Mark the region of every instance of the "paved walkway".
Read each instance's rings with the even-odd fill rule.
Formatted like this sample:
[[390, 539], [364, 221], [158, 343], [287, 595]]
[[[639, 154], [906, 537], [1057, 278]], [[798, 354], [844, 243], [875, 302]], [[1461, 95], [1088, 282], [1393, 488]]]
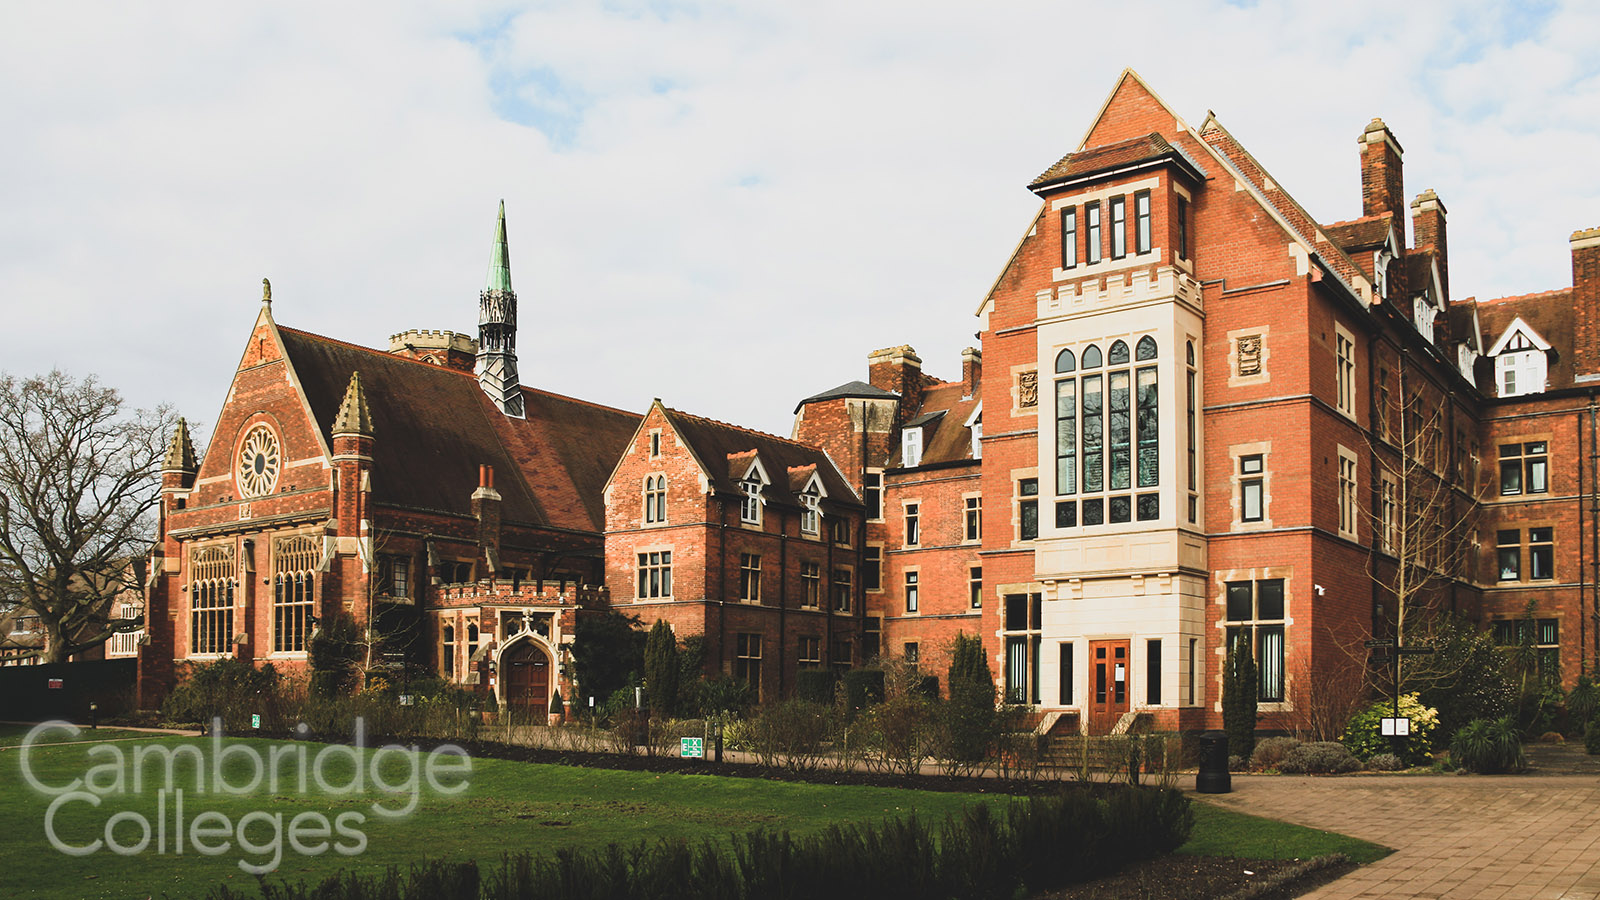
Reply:
[[1395, 848], [1396, 852], [1306, 896], [1307, 900], [1354, 900], [1358, 898], [1441, 898], [1445, 900], [1593, 900], [1600, 897], [1600, 776], [1527, 774], [1518, 776], [1370, 776], [1323, 778], [1304, 776], [1234, 776], [1232, 794], [1191, 796], [1231, 809], [1354, 836]]

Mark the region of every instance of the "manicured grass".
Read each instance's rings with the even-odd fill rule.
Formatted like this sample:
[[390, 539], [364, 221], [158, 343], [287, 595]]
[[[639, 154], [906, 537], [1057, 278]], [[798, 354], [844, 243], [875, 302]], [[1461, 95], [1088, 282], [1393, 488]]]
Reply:
[[[328, 796], [310, 776], [305, 793], [300, 791], [293, 757], [281, 764], [284, 777], [275, 792], [267, 784], [247, 796], [217, 792], [211, 782], [211, 739], [168, 738], [42, 746], [30, 752], [30, 771], [47, 786], [63, 787], [78, 777], [104, 789], [124, 774], [124, 794], [107, 792], [98, 807], [81, 799], [63, 803], [55, 818], [55, 831], [66, 844], [83, 847], [104, 836], [105, 823], [118, 812], [135, 812], [155, 826], [165, 764], [147, 759], [139, 790], [131, 784], [136, 747], [198, 747], [204, 756], [206, 792], [196, 793], [193, 766], [180, 763], [175, 784], [183, 789], [185, 826], [203, 812], [216, 811], [234, 828], [247, 814], [256, 814], [244, 834], [255, 850], [237, 841], [220, 855], [202, 855], [188, 842], [180, 856], [173, 850], [174, 797], [164, 797], [167, 838], [165, 853], [152, 845], [133, 855], [119, 855], [106, 848], [85, 856], [67, 856], [48, 844], [43, 824], [53, 797], [24, 784], [19, 749], [0, 749], [0, 858], [0, 898], [198, 897], [221, 882], [249, 887], [255, 880], [238, 863], [271, 864], [273, 833], [286, 834], [274, 877], [315, 881], [343, 868], [368, 873], [426, 858], [471, 859], [493, 866], [503, 851], [544, 852], [567, 846], [599, 847], [612, 842], [628, 845], [660, 838], [718, 838], [764, 826], [806, 833], [836, 822], [872, 822], [911, 814], [936, 821], [974, 802], [1005, 803], [1003, 797], [577, 768], [475, 758], [464, 792], [448, 796], [422, 788], [413, 813], [393, 818], [378, 816], [372, 805], [400, 808], [411, 795], [404, 790], [385, 792], [368, 781], [360, 791]], [[1336, 851], [1366, 863], [1390, 851], [1366, 842], [1195, 803], [1196, 829], [1181, 853], [1259, 858], [1306, 858]], [[297, 853], [287, 844], [287, 826], [298, 814], [363, 815], [351, 829], [365, 836], [366, 847], [355, 855]], [[245, 739], [226, 742], [265, 756], [274, 749], [304, 749], [308, 776], [323, 745]], [[386, 753], [378, 774], [392, 784], [405, 780], [418, 756]], [[339, 787], [354, 774], [345, 750], [328, 756], [323, 779]], [[242, 758], [228, 758], [223, 779], [236, 786], [248, 782], [252, 767]], [[119, 842], [134, 845], [142, 834], [136, 823], [124, 822], [113, 833]], [[350, 847], [355, 839], [335, 832], [321, 840]]]
[[[424, 789], [415, 812], [401, 818], [382, 818], [371, 812], [374, 802], [397, 808], [409, 795], [372, 789], [341, 796], [323, 796], [312, 779], [302, 795], [286, 761], [278, 791], [261, 790], [248, 796], [196, 792], [192, 765], [180, 764], [176, 783], [184, 789], [184, 821], [191, 824], [202, 811], [218, 811], [235, 826], [250, 812], [282, 814], [283, 828], [300, 812], [362, 813], [365, 820], [354, 827], [368, 839], [364, 851], [352, 857], [329, 851], [313, 856], [297, 854], [286, 844], [276, 877], [315, 880], [341, 869], [373, 872], [426, 857], [496, 862], [502, 852], [673, 838], [721, 837], [763, 826], [809, 832], [835, 822], [869, 822], [912, 813], [935, 820], [983, 798], [978, 795], [600, 770], [474, 759], [466, 792], [446, 797]], [[122, 857], [105, 848], [79, 858], [58, 853], [45, 839], [44, 820], [52, 798], [22, 782], [19, 750], [2, 750], [0, 758], [0, 860], [0, 898], [49, 898], [196, 897], [217, 883], [254, 884], [237, 862], [268, 863], [271, 852], [245, 852], [237, 842], [223, 855], [203, 856], [189, 844], [181, 856], [173, 853], [173, 796], [166, 796], [167, 852], [158, 854], [154, 841], [141, 853]], [[84, 846], [103, 836], [107, 819], [126, 809], [144, 816], [155, 829], [158, 785], [165, 780], [163, 762], [146, 760], [143, 790], [131, 790], [132, 754], [137, 746], [201, 746], [210, 781], [210, 739], [169, 739], [68, 745], [31, 750], [30, 769], [47, 786], [63, 786], [124, 754], [128, 794], [106, 796], [98, 807], [79, 801], [64, 803], [55, 817], [56, 834], [69, 845]], [[394, 783], [408, 775], [411, 757], [388, 753], [382, 760], [381, 776]], [[305, 747], [311, 761], [324, 746], [249, 739], [231, 742], [265, 753], [275, 746]], [[325, 779], [336, 785], [348, 781], [353, 771], [342, 755], [325, 766]], [[254, 820], [244, 834], [257, 847], [271, 841], [274, 825]], [[234, 784], [247, 783], [252, 767], [231, 757], [223, 775]], [[136, 823], [124, 822], [113, 833], [124, 845], [136, 844], [142, 834]], [[114, 769], [108, 766], [92, 783], [110, 785]], [[325, 841], [354, 845], [334, 832]]]
[[[103, 727], [92, 729], [84, 727], [80, 736], [74, 737], [65, 732], [53, 730], [43, 734], [36, 743], [59, 743], [73, 741], [87, 741], [135, 738], [149, 738], [153, 736], [149, 732]], [[28, 732], [34, 726], [0, 724], [0, 748], [20, 746]]]
[[1195, 826], [1190, 840], [1176, 851], [1181, 854], [1209, 856], [1230, 856], [1254, 859], [1307, 859], [1336, 852], [1344, 854], [1354, 861], [1363, 864], [1383, 858], [1394, 851], [1380, 845], [1339, 834], [1221, 809], [1204, 802], [1195, 802], [1192, 807], [1195, 814]]

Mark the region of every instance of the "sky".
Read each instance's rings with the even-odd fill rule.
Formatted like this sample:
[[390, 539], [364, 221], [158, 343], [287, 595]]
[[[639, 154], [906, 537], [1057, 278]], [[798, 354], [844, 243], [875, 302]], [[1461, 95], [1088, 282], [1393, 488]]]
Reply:
[[1351, 0], [1341, 3], [1116, 2], [712, 2], [390, 3], [4, 2], [0, 18], [0, 302], [5, 330], [0, 370], [20, 377], [59, 368], [118, 387], [133, 407], [172, 404], [207, 436], [260, 305], [262, 277], [270, 278], [278, 323], [377, 348], [412, 327], [476, 333], [477, 296], [487, 273], [497, 203], [506, 202], [512, 275], [520, 303], [519, 360], [524, 384], [640, 412], [657, 396], [673, 407], [787, 436], [799, 399], [864, 375], [870, 350], [910, 343], [932, 376], [959, 379], [961, 348], [977, 345], [975, 312], [1038, 208], [1026, 184], [1078, 144], [1125, 66], [1134, 69], [1193, 126], [1210, 110], [1320, 223], [1360, 216], [1358, 135], [1381, 116], [1404, 147], [1407, 196], [1434, 188], [1447, 208], [1454, 296], [1520, 294], [1570, 285], [1569, 234], [1600, 224], [1600, 10], [1593, 4]]

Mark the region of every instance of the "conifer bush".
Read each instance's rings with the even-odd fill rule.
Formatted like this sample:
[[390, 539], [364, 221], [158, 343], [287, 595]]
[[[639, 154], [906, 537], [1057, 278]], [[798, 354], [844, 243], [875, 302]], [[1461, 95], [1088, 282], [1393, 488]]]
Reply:
[[1235, 640], [1227, 658], [1224, 674], [1222, 705], [1225, 730], [1228, 736], [1230, 756], [1237, 756], [1244, 760], [1250, 760], [1254, 750], [1259, 698], [1258, 671], [1247, 640]]

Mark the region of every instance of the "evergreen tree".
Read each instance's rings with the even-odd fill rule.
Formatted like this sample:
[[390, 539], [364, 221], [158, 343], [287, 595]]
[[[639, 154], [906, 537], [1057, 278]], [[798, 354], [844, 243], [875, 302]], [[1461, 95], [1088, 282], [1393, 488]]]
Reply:
[[951, 699], [972, 703], [979, 703], [992, 708], [995, 688], [991, 669], [979, 637], [962, 632], [956, 635], [952, 649], [952, 661], [948, 670], [947, 678]]
[[1229, 741], [1229, 754], [1249, 761], [1254, 748], [1258, 706], [1257, 670], [1247, 638], [1234, 639], [1228, 656], [1224, 677], [1222, 702], [1224, 725]]
[[946, 716], [944, 753], [953, 761], [959, 763], [974, 763], [984, 758], [994, 737], [996, 721], [994, 680], [980, 637], [958, 632], [952, 647], [952, 661], [947, 673], [949, 700], [943, 707]]
[[655, 715], [665, 718], [673, 714], [678, 700], [680, 668], [678, 647], [673, 630], [664, 620], [658, 620], [650, 632], [644, 649], [645, 687], [650, 708]]

